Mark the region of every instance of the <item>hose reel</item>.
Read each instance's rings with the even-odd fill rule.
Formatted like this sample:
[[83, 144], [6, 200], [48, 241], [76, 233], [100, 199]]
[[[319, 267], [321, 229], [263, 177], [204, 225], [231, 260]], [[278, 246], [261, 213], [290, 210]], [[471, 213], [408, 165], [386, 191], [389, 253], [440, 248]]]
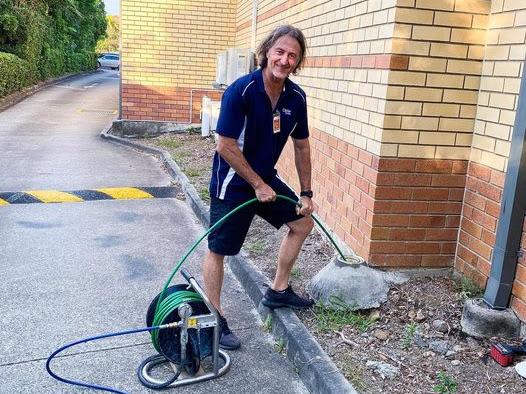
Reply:
[[[154, 389], [179, 386], [220, 377], [230, 369], [230, 357], [224, 352], [219, 349], [220, 326], [218, 313], [198, 283], [185, 268], [180, 271], [190, 285], [179, 284], [171, 286], [165, 289], [152, 300], [146, 315], [146, 322], [148, 327], [160, 325], [171, 325], [163, 330], [156, 330], [151, 332], [152, 342], [159, 354], [149, 357], [141, 363], [137, 371], [139, 379], [144, 386]], [[175, 370], [174, 376], [164, 382], [152, 376], [152, 370], [159, 365], [170, 363]], [[201, 361], [212, 356], [212, 371], [204, 372], [201, 367]], [[219, 359], [223, 360], [223, 366], [219, 366]]]

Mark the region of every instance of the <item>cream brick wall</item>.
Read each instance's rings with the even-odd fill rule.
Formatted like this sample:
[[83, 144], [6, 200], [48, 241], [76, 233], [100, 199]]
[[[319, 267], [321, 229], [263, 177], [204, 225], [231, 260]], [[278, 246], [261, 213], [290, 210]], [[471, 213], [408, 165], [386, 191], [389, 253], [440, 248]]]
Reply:
[[386, 105], [386, 115], [399, 116], [400, 124], [384, 123], [382, 154], [386, 156], [444, 159], [469, 159], [475, 113], [479, 98], [478, 94], [488, 19], [491, 0], [446, 0], [442, 1], [428, 0], [399, 0], [394, 18], [395, 22], [392, 50], [394, 54], [410, 55], [408, 70], [390, 71], [388, 79], [388, 101]]
[[502, 172], [506, 171], [512, 132], [516, 112], [522, 67], [526, 52], [526, 0], [501, 0], [491, 2], [491, 13], [489, 17], [488, 32], [490, 39], [486, 48], [478, 102], [477, 119], [474, 135], [471, 156], [472, 161]]
[[[329, 1], [279, 1], [263, 0], [258, 3], [258, 16], [271, 15], [258, 21], [257, 28], [256, 42], [259, 43], [271, 29], [280, 24], [289, 23], [299, 27], [307, 38], [309, 58], [371, 55], [389, 53], [395, 12], [394, 13], [395, 0]], [[373, 69], [326, 67], [305, 67], [299, 75], [292, 78], [306, 91], [308, 97], [310, 126], [316, 128], [377, 155], [381, 153], [381, 136], [382, 126], [381, 115], [384, 109], [387, 90], [386, 85], [389, 72], [385, 69]], [[278, 14], [272, 15], [272, 11], [281, 6], [284, 8]]]
[[139, 84], [154, 87], [209, 87], [215, 79], [215, 54], [234, 44], [236, 0], [204, 0], [197, 2], [140, 1], [122, 0], [121, 12], [122, 34], [122, 84]]
[[251, 48], [252, 34], [252, 23], [253, 6], [254, 0], [240, 0], [237, 2], [236, 15], [236, 28], [235, 46], [239, 48]]

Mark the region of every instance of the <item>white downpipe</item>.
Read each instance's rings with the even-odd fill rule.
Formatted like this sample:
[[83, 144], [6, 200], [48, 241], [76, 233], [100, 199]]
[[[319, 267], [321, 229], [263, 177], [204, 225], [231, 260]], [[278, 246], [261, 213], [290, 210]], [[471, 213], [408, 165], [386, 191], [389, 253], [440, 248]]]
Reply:
[[253, 0], [252, 17], [251, 41], [251, 48], [252, 52], [256, 53], [256, 40], [257, 26], [258, 6], [258, 0]]

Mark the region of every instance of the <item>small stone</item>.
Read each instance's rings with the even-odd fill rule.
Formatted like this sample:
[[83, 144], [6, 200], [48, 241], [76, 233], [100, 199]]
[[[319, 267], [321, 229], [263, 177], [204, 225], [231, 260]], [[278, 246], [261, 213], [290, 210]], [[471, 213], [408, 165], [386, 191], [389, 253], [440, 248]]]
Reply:
[[457, 353], [456, 352], [452, 350], [448, 350], [445, 355], [445, 358], [450, 359], [454, 358], [455, 357]]
[[366, 367], [373, 370], [379, 374], [383, 379], [387, 378], [392, 379], [399, 375], [400, 369], [387, 363], [381, 362], [379, 361], [367, 360]]
[[461, 345], [455, 345], [453, 348], [454, 351], [458, 353], [459, 352], [461, 352], [465, 350]]
[[410, 310], [408, 313], [408, 317], [412, 320], [415, 319], [416, 315], [416, 312], [414, 310]]
[[380, 316], [380, 311], [377, 309], [374, 310], [370, 312], [372, 313], [369, 314], [369, 318], [376, 321], [377, 320], [379, 320]]
[[386, 340], [388, 337], [388, 333], [384, 330], [380, 329], [376, 329], [374, 332], [374, 335], [377, 339], [382, 340]]
[[422, 321], [426, 320], [426, 318], [425, 314], [420, 310], [418, 310], [416, 314], [416, 321], [419, 322], [424, 322]]
[[415, 335], [414, 340], [414, 341], [419, 347], [426, 348], [428, 347], [428, 345], [422, 337], [423, 336], [417, 335]]
[[434, 341], [429, 343], [429, 349], [437, 353], [442, 354], [446, 354], [448, 350], [450, 344], [446, 341]]
[[437, 331], [442, 333], [446, 333], [449, 332], [449, 328], [448, 324], [444, 321], [439, 319], [437, 319], [432, 322], [432, 324], [433, 328]]
[[422, 354], [426, 357], [434, 357], [436, 354], [432, 351], [427, 351]]
[[460, 360], [452, 360], [451, 364], [455, 366], [461, 365], [459, 364], [461, 363]]

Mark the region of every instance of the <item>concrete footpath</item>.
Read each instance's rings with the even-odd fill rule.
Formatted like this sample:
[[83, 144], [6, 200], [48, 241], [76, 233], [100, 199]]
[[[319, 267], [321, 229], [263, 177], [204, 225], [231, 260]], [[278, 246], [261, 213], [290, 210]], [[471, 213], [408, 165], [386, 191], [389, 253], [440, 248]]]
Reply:
[[[272, 313], [272, 331], [275, 338], [281, 338], [286, 348], [287, 356], [310, 393], [315, 394], [335, 394], [358, 393], [344, 377], [296, 315], [290, 308], [283, 308], [272, 311], [260, 304], [262, 298], [270, 282], [258, 269], [257, 271], [243, 250], [240, 254], [231, 258], [228, 265], [234, 273], [255, 306], [264, 321], [268, 314]], [[111, 125], [101, 132], [101, 137], [114, 142], [132, 147], [159, 157], [174, 180], [181, 184], [188, 203], [204, 227], [208, 229], [209, 223], [208, 208], [204, 205], [195, 189], [186, 176], [167, 152], [146, 146], [132, 140], [116, 136], [111, 134]], [[228, 283], [224, 288], [228, 288]], [[247, 346], [246, 341], [243, 346]]]

